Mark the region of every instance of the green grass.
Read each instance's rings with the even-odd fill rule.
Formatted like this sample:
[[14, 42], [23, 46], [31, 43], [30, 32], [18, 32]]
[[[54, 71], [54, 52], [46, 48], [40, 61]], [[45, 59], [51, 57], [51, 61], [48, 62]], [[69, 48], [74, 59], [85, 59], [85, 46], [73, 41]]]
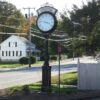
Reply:
[[[18, 86], [10, 88], [8, 88], [9, 93], [13, 93], [21, 90], [27, 90], [31, 92], [32, 91], [41, 91], [41, 84], [40, 83], [36, 83], [34, 84], [26, 85], [22, 86]], [[61, 87], [60, 90], [61, 93], [68, 93], [66, 94], [76, 93], [80, 91], [75, 87], [69, 87], [67, 88]], [[53, 86], [50, 88], [52, 88], [52, 92], [58, 93], [59, 91], [59, 90], [58, 86], [51, 85]]]
[[[80, 91], [75, 87], [66, 87], [62, 85], [76, 85], [77, 77], [77, 73], [75, 70], [74, 72], [64, 73], [66, 74], [61, 74], [61, 83], [62, 87], [61, 85], [60, 90], [61, 93], [65, 93], [69, 94], [73, 93], [82, 92]], [[24, 90], [22, 89], [27, 90], [28, 89], [30, 91], [41, 91], [41, 83], [34, 83], [36, 84], [31, 84], [22, 86], [18, 86], [10, 88], [9, 89], [10, 93], [17, 92], [15, 91]], [[58, 93], [59, 92], [59, 88], [58, 85], [52, 85], [52, 92], [54, 92]], [[52, 84], [58, 84], [58, 81], [57, 83], [58, 79], [58, 76], [53, 76], [52, 79]]]
[[[15, 63], [16, 64], [12, 63], [1, 63], [0, 66], [0, 68], [14, 68], [18, 67], [27, 66], [29, 64], [26, 65]], [[38, 61], [35, 63], [31, 65], [33, 66], [40, 65], [41, 64], [42, 66], [43, 62], [44, 61]]]
[[[66, 74], [61, 74], [60, 79], [61, 79], [60, 82], [61, 84], [66, 85], [76, 85], [77, 83], [77, 72], [75, 70], [74, 72], [64, 73]], [[52, 84], [57, 84], [58, 82], [58, 76], [54, 76], [53, 78], [52, 76]]]
[[[27, 90], [31, 92], [34, 91], [41, 91], [41, 84], [32, 84], [28, 85], [20, 86], [9, 88], [9, 90], [8, 90], [10, 94], [15, 92], [20, 91]], [[75, 94], [79, 92], [84, 92], [84, 91], [76, 89], [78, 88], [76, 87], [70, 87], [64, 88], [66, 87], [61, 87], [60, 89], [60, 93], [73, 94]], [[59, 89], [58, 86], [51, 85], [53, 86], [50, 88], [52, 88], [52, 92], [59, 93]]]
[[12, 68], [21, 67], [23, 65], [19, 64], [0, 64], [0, 68]]
[[[69, 85], [73, 85], [71, 84], [74, 83], [77, 79], [77, 72], [73, 71], [75, 72], [64, 73], [66, 74], [61, 74], [61, 83], [65, 84], [63, 87], [63, 84], [60, 88], [60, 93], [64, 93], [69, 95], [73, 94], [71, 95], [75, 94], [78, 95], [76, 94], [81, 95], [84, 94], [82, 95], [92, 94], [92, 96], [94, 92], [93, 91], [85, 90], [78, 90], [77, 87], [67, 87], [65, 86], [67, 82]], [[8, 88], [9, 94], [16, 93], [14, 92], [25, 93], [29, 93], [35, 91], [41, 91], [41, 83], [34, 83], [36, 84], [31, 84], [22, 86], [18, 86], [10, 88]], [[52, 92], [59, 93], [59, 89], [58, 85], [52, 85]], [[51, 79], [54, 79], [51, 81], [55, 81], [51, 83], [57, 83], [58, 76], [55, 76]]]
[[31, 65], [41, 65], [45, 62], [43, 61], [38, 61], [35, 63]]
[[[78, 87], [70, 87], [64, 88], [66, 87], [60, 87], [60, 93], [64, 93], [69, 94], [75, 93], [74, 94], [78, 92], [82, 92], [76, 88]], [[53, 86], [52, 89], [53, 92], [58, 93], [59, 93], [59, 88], [57, 86]]]
[[40, 91], [41, 89], [41, 84], [39, 83], [35, 83], [33, 84], [26, 85], [20, 86], [16, 86], [8, 88], [7, 91], [9, 91], [9, 94], [19, 91], [23, 90], [34, 91]]

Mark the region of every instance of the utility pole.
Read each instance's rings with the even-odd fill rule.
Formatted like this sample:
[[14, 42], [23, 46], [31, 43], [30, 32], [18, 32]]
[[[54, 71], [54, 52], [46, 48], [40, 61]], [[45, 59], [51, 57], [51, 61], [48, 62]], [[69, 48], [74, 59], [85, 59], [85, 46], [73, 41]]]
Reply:
[[73, 21], [72, 24], [73, 22], [74, 28], [73, 36], [72, 40], [73, 52], [73, 61], [75, 56], [75, 55], [74, 42], [74, 36], [76, 32], [75, 31], [76, 26], [81, 26], [81, 24]]
[[30, 12], [31, 14], [31, 9], [35, 9], [36, 8], [32, 8], [28, 7], [29, 8], [23, 8], [24, 10], [28, 10], [28, 16], [27, 16], [29, 19], [29, 33], [28, 38], [30, 43], [29, 44], [29, 67], [31, 67], [31, 16]]

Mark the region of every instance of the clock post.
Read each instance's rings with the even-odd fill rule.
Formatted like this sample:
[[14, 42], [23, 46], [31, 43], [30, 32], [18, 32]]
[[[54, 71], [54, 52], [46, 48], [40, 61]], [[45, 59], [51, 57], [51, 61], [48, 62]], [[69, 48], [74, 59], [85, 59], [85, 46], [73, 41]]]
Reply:
[[44, 65], [42, 67], [42, 89], [41, 87], [42, 92], [51, 92], [51, 66], [49, 66], [49, 59], [48, 44], [48, 39], [50, 34], [56, 29], [57, 23], [56, 17], [55, 15], [57, 11], [57, 9], [56, 9], [47, 3], [46, 4], [42, 6], [42, 7], [37, 10], [38, 16], [36, 24], [37, 22], [37, 26], [38, 28], [45, 38], [45, 39], [44, 43], [45, 41], [44, 47], [45, 45], [44, 49], [45, 47], [44, 58], [45, 58]]

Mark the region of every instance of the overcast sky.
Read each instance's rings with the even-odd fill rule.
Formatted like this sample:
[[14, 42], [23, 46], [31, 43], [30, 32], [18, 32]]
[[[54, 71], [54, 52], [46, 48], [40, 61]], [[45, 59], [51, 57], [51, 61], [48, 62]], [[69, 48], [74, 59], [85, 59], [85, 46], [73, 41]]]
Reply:
[[13, 4], [19, 9], [23, 12], [24, 12], [23, 8], [26, 7], [35, 7], [37, 9], [42, 5], [47, 2], [51, 4], [57, 9], [58, 9], [59, 12], [61, 12], [65, 7], [69, 9], [70, 11], [71, 9], [73, 4], [75, 4], [79, 7], [81, 7], [82, 3], [82, 1], [86, 4], [86, 2], [87, 0], [3, 0], [1, 1], [6, 1], [12, 3]]

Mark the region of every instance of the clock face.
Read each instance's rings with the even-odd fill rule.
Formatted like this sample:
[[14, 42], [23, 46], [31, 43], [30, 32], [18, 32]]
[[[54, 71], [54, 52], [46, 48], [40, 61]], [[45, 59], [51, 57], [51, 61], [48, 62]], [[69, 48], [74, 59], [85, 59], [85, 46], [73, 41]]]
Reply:
[[50, 13], [44, 13], [40, 14], [37, 20], [37, 25], [40, 31], [45, 32], [45, 33], [50, 31], [54, 28], [55, 24], [55, 17]]

